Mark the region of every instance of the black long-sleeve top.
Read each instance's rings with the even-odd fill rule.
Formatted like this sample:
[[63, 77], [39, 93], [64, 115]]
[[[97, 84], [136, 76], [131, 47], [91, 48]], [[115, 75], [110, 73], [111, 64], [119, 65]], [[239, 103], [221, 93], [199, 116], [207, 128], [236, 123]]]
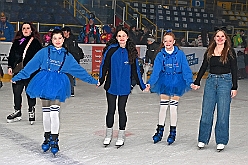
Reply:
[[216, 75], [223, 74], [232, 73], [232, 90], [237, 90], [238, 87], [237, 82], [237, 63], [236, 54], [234, 50], [232, 50], [232, 57], [229, 53], [228, 56], [228, 60], [227, 62], [223, 64], [224, 63], [220, 61], [220, 56], [212, 56], [209, 60], [208, 62], [207, 57], [207, 53], [204, 54], [204, 59], [201, 66], [196, 79], [194, 82], [195, 85], [199, 85], [200, 87], [200, 82], [202, 77], [206, 71], [209, 66], [209, 73], [214, 74], [218, 74]]

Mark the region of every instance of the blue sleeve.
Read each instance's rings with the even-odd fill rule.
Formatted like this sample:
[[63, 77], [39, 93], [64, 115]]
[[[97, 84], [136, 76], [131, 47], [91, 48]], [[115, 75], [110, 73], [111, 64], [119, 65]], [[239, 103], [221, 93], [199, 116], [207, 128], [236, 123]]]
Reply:
[[43, 55], [42, 51], [44, 49], [39, 50], [41, 51], [38, 51], [35, 55], [27, 64], [19, 73], [12, 78], [13, 83], [14, 82], [18, 81], [22, 79], [26, 79], [30, 77], [32, 73], [33, 73], [40, 68], [43, 60], [44, 55]]
[[71, 75], [80, 79], [85, 82], [89, 83], [90, 84], [96, 84], [99, 82], [91, 76], [84, 68], [80, 66], [73, 56], [69, 53], [69, 55], [67, 55], [64, 65], [61, 70], [61, 72], [63, 72], [71, 74]]
[[193, 82], [193, 74], [189, 66], [188, 62], [186, 58], [186, 54], [185, 56], [184, 52], [180, 51], [183, 52], [179, 54], [181, 54], [182, 62], [182, 70], [183, 78], [186, 82], [186, 84], [189, 88], [190, 86]]
[[150, 78], [147, 83], [151, 85], [154, 85], [157, 81], [159, 77], [160, 72], [162, 71], [163, 65], [163, 55], [160, 51], [160, 54], [159, 52], [154, 61], [154, 63], [153, 70], [151, 75]]

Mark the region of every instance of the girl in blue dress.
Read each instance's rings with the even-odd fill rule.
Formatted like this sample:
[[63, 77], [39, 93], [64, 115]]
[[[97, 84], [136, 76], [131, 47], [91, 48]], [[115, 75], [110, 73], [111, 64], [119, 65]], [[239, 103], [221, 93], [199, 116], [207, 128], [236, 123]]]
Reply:
[[175, 44], [175, 35], [171, 31], [167, 31], [163, 37], [162, 49], [157, 55], [154, 62], [153, 72], [152, 72], [151, 76], [146, 85], [147, 89], [151, 89], [151, 91], [160, 95], [160, 103], [159, 122], [157, 126], [157, 131], [153, 137], [154, 143], [161, 141], [163, 134], [165, 122], [167, 108], [170, 107], [170, 133], [167, 139], [168, 144], [172, 144], [175, 140], [176, 134], [177, 116], [177, 112], [178, 102], [181, 96], [187, 91], [191, 89], [191, 85], [193, 81], [192, 76], [193, 78], [192, 72], [189, 66], [185, 55], [183, 51], [178, 48]]
[[63, 33], [60, 29], [55, 29], [52, 33], [51, 37], [52, 45], [46, 47], [37, 52], [35, 56], [32, 59], [17, 75], [12, 78], [12, 82], [14, 83], [22, 79], [29, 78], [31, 74], [37, 70], [40, 70], [32, 79], [29, 84], [26, 91], [32, 99], [37, 97], [41, 98], [42, 107], [43, 113], [43, 120], [44, 134], [45, 140], [42, 146], [44, 152], [50, 149], [53, 154], [57, 153], [59, 149], [58, 143], [59, 125], [59, 114], [60, 106], [61, 102], [65, 102], [65, 100], [71, 96], [70, 82], [66, 73], [68, 73], [88, 83], [97, 85], [98, 81], [88, 74], [86, 70], [82, 68], [74, 58], [63, 46], [64, 38]]

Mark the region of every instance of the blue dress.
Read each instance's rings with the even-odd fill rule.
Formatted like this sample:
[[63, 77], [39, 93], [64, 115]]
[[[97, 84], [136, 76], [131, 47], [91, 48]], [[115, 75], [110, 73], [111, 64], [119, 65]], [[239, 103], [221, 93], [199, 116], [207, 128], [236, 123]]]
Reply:
[[67, 52], [64, 48], [57, 50], [52, 46], [48, 46], [40, 50], [18, 74], [12, 78], [13, 82], [23, 79], [29, 78], [32, 73], [39, 69], [41, 69], [30, 81], [26, 91], [32, 99], [36, 97], [51, 100], [58, 100], [63, 103], [71, 94], [70, 83], [69, 79], [66, 73], [68, 73], [88, 83], [92, 84], [96, 84], [99, 82], [91, 76], [85, 69], [80, 66], [71, 54]]
[[167, 53], [163, 47], [156, 57], [154, 63], [153, 71], [148, 82], [151, 86], [151, 92], [159, 94], [164, 94], [170, 96], [181, 96], [186, 92], [192, 88], [190, 86], [192, 82], [193, 84], [193, 75], [191, 70], [188, 64], [188, 62], [184, 53], [175, 46], [174, 45], [174, 50], [171, 55]]

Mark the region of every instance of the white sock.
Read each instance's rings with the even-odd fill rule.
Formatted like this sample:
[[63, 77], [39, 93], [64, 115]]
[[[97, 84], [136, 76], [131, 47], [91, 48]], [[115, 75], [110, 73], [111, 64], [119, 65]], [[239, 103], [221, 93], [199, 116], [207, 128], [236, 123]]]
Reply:
[[171, 100], [170, 103], [170, 122], [171, 126], [176, 126], [177, 124], [177, 113], [178, 101], [176, 100]]
[[59, 123], [60, 125], [59, 120], [59, 114], [60, 106], [58, 105], [51, 105], [50, 107], [51, 113], [50, 111], [51, 126], [51, 134], [58, 134], [59, 132]]
[[51, 132], [51, 127], [50, 112], [50, 107], [42, 107], [43, 115], [43, 124], [44, 132]]
[[159, 120], [159, 125], [160, 125], [164, 126], [166, 115], [167, 109], [169, 104], [169, 100], [165, 100], [161, 99], [160, 104]]

